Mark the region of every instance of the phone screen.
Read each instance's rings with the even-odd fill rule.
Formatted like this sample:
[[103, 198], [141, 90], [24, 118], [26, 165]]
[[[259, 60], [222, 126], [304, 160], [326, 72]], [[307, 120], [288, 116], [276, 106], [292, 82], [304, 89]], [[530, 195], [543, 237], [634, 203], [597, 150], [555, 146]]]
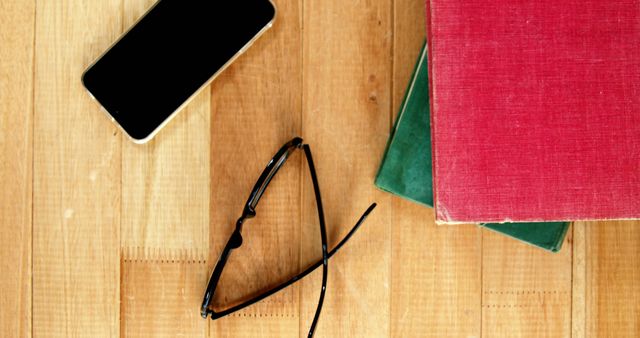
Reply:
[[269, 0], [161, 0], [127, 33], [84, 73], [82, 80], [87, 89], [129, 136], [138, 141], [146, 141], [195, 93], [239, 54], [262, 32], [269, 27], [275, 15], [275, 9]]

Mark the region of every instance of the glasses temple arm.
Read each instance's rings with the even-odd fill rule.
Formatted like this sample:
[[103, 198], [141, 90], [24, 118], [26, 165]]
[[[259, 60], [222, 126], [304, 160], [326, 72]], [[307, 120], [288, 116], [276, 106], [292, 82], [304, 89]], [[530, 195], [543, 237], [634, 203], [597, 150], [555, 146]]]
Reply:
[[[254, 304], [282, 290], [305, 277], [319, 267], [323, 265], [323, 261], [319, 260], [297, 275], [280, 285], [246, 302], [227, 309], [223, 311], [212, 313], [212, 319], [217, 319], [225, 316]], [[376, 208], [377, 204], [373, 203], [363, 214], [358, 221], [344, 238], [331, 250], [327, 252], [327, 258], [331, 258], [335, 253], [341, 249], [344, 245], [355, 233], [360, 227], [372, 211]]]
[[321, 312], [325, 296], [328, 276], [328, 261], [326, 225], [324, 215], [323, 206], [321, 198], [320, 189], [312, 156], [309, 145], [305, 144], [303, 147], [308, 164], [313, 185], [319, 220], [319, 224], [321, 237], [322, 253], [322, 264], [323, 268], [322, 281], [322, 285], [317, 307], [308, 334], [309, 338], [313, 337]]
[[201, 317], [206, 318], [210, 313], [213, 317], [216, 313], [212, 310], [208, 308], [212, 300], [223, 271], [231, 252], [242, 245], [242, 237], [240, 232], [241, 228], [241, 224], [240, 220], [229, 241], [227, 242], [210, 278], [210, 282], [206, 291], [201, 309]]

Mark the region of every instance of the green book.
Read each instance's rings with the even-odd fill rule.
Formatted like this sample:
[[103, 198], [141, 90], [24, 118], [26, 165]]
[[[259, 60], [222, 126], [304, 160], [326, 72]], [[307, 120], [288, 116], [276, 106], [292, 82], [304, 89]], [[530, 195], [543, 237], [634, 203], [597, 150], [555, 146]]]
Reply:
[[[433, 207], [433, 191], [430, 122], [428, 79], [428, 60], [425, 46], [423, 48], [413, 75], [387, 146], [375, 183], [378, 188], [423, 205]], [[570, 224], [565, 222], [546, 222], [544, 223], [520, 223], [482, 224], [479, 225], [530, 244], [554, 252], [559, 252]]]

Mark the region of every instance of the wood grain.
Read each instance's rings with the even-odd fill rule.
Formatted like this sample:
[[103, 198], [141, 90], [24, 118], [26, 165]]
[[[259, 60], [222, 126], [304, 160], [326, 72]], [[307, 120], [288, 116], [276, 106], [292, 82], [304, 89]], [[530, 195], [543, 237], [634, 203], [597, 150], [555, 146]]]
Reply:
[[[379, 206], [345, 248], [330, 260], [326, 298], [317, 330], [317, 337], [372, 336], [388, 335], [390, 330], [390, 255], [391, 237], [389, 196], [376, 190], [373, 185], [379, 158], [384, 151], [390, 120], [392, 62], [392, 1], [369, 1], [349, 2], [329, 0], [325, 1], [304, 1], [304, 62], [303, 131], [313, 153], [323, 199], [330, 248], [340, 241], [370, 203], [377, 201]], [[306, 265], [322, 257], [315, 199], [310, 179], [304, 175], [302, 231], [302, 264]], [[300, 332], [308, 330], [316, 308], [322, 275], [318, 272], [302, 282]]]
[[571, 240], [573, 252], [572, 253], [572, 307], [571, 320], [572, 330], [571, 337], [578, 338], [583, 338], [587, 337], [586, 332], [586, 297], [587, 293], [586, 286], [586, 259], [587, 255], [586, 234], [586, 224], [583, 222], [574, 222], [572, 225], [573, 234]]
[[571, 335], [571, 293], [572, 283], [571, 254], [571, 235], [566, 240], [560, 253], [553, 254], [516, 241], [488, 230], [483, 230], [482, 291], [482, 337], [567, 337]]
[[[301, 1], [279, 0], [274, 2], [279, 14], [273, 26], [242, 56], [213, 83], [211, 95], [212, 123], [211, 168], [211, 247], [209, 267], [211, 271], [232, 231], [253, 186], [270, 159], [283, 144], [299, 134], [301, 129], [302, 66], [301, 51]], [[248, 221], [243, 230], [244, 246], [234, 251], [227, 264], [214, 300], [217, 308], [232, 304], [277, 284], [298, 272], [300, 232], [300, 154], [294, 154], [275, 177], [256, 209], [257, 217]], [[211, 337], [298, 337], [298, 287], [294, 286], [237, 314], [211, 322]]]
[[122, 268], [122, 300], [123, 314], [121, 332], [121, 337], [207, 337], [208, 322], [201, 318], [198, 310], [202, 299], [201, 289], [207, 282], [206, 262], [186, 259], [182, 257], [174, 260], [128, 259], [124, 260]]
[[0, 337], [30, 337], [31, 333], [32, 245], [32, 214], [31, 201], [32, 197], [33, 93], [33, 53], [35, 10], [35, 1], [12, 0], [0, 2], [0, 186], [0, 269]]
[[120, 171], [121, 141], [117, 130], [84, 91], [80, 80], [83, 70], [109, 46], [121, 32], [121, 0], [92, 1], [61, 0], [57, 1], [37, 1], [37, 15], [34, 136], [34, 185], [33, 266], [33, 332], [35, 337], [115, 337], [119, 335], [119, 295]]
[[586, 264], [586, 337], [638, 337], [640, 330], [640, 264], [640, 221], [621, 222], [592, 222], [586, 223], [586, 246], [588, 253]]
[[480, 229], [474, 225], [438, 226], [434, 224], [433, 210], [405, 201], [394, 202], [394, 226], [392, 266], [393, 283], [392, 288], [392, 337], [481, 337], [481, 238]]

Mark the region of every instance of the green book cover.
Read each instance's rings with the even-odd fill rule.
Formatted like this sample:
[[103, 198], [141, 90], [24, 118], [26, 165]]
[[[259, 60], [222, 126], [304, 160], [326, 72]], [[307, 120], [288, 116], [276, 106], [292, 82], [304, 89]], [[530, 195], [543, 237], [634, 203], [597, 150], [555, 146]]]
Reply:
[[[376, 186], [383, 190], [426, 206], [433, 207], [433, 191], [430, 122], [428, 80], [427, 49], [423, 48], [407, 91], [393, 130], [390, 136], [386, 151], [375, 182]], [[482, 224], [481, 226], [544, 249], [554, 252], [559, 251], [564, 240], [569, 224], [565, 222], [549, 222], [545, 223], [522, 223]]]

